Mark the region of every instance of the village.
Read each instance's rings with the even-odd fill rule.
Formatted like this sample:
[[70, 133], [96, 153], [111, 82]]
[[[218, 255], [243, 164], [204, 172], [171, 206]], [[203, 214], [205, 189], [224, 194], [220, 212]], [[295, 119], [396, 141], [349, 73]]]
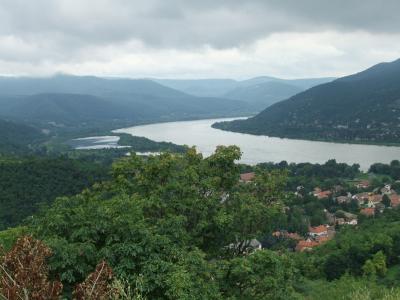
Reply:
[[[314, 201], [318, 201], [326, 203], [331, 203], [342, 208], [333, 212], [326, 208], [323, 209], [326, 222], [312, 226], [308, 224], [307, 232], [302, 234], [298, 232], [291, 232], [286, 229], [278, 229], [272, 232], [272, 237], [278, 241], [290, 241], [288, 249], [296, 252], [311, 251], [316, 247], [321, 245], [332, 239], [338, 230], [343, 226], [358, 226], [360, 218], [372, 218], [381, 213], [386, 209], [394, 209], [400, 205], [400, 196], [392, 187], [389, 183], [385, 184], [381, 187], [376, 187], [372, 186], [370, 180], [360, 180], [350, 183], [351, 190], [356, 190], [356, 193], [352, 193], [343, 186], [339, 185], [335, 185], [328, 189], [322, 189], [316, 186], [311, 192], [306, 192], [304, 186], [297, 186], [296, 190], [292, 192], [295, 198], [300, 199], [312, 197]], [[255, 177], [254, 172], [240, 174], [240, 181], [244, 183], [251, 183]], [[258, 240], [252, 240], [253, 249], [269, 248]], [[352, 207], [352, 211], [347, 211], [345, 207]], [[285, 210], [290, 210], [290, 207], [286, 207]]]

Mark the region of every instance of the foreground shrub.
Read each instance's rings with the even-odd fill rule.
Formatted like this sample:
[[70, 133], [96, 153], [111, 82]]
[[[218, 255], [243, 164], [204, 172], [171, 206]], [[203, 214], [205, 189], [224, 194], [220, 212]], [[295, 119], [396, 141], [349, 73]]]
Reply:
[[18, 239], [12, 250], [2, 257], [0, 268], [0, 295], [7, 299], [30, 299], [34, 300], [49, 299], [58, 299], [63, 287], [61, 283], [57, 281], [49, 281], [48, 276], [48, 270], [45, 261], [52, 253], [50, 249], [41, 242], [28, 236]]

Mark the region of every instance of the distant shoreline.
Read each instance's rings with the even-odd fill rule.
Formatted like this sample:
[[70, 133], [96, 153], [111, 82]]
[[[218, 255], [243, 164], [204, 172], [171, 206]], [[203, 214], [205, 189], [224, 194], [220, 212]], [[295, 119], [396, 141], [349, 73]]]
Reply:
[[377, 146], [396, 147], [400, 147], [400, 143], [392, 143], [365, 141], [361, 141], [335, 140], [329, 139], [315, 138], [293, 137], [281, 136], [273, 135], [259, 134], [248, 132], [228, 129], [216, 127], [214, 125], [220, 122], [215, 122], [217, 123], [211, 124], [212, 128], [229, 132], [233, 132], [237, 133], [246, 134], [257, 136], [261, 136], [279, 138], [284, 139], [299, 140], [310, 141], [321, 142], [334, 143], [354, 145], [366, 145]]

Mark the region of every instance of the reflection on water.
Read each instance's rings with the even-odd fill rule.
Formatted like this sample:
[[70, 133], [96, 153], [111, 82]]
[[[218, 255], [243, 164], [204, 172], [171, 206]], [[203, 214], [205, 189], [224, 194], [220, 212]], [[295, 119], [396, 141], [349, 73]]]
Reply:
[[120, 138], [119, 136], [98, 136], [96, 137], [90, 137], [74, 139], [69, 142], [70, 145], [76, 149], [94, 149], [115, 148], [125, 148], [130, 146], [120, 146], [119, 147], [118, 142]]

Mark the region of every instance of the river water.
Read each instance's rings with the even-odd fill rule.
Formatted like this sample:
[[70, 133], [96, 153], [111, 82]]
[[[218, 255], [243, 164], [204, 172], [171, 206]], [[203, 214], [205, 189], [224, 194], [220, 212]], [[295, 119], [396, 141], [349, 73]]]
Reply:
[[115, 130], [116, 133], [127, 133], [132, 135], [145, 137], [155, 141], [165, 141], [177, 144], [184, 144], [195, 147], [206, 156], [210, 155], [215, 149], [217, 145], [236, 145], [240, 147], [243, 153], [241, 162], [249, 164], [254, 164], [262, 162], [279, 162], [283, 160], [297, 163], [302, 162], [323, 163], [330, 159], [335, 159], [339, 162], [344, 162], [349, 164], [358, 163], [363, 170], [367, 170], [370, 165], [376, 162], [380, 162], [387, 163], [395, 159], [400, 159], [400, 147], [379, 146], [371, 145], [348, 144], [287, 139], [230, 132], [212, 128], [211, 126], [214, 122], [232, 120], [232, 118], [226, 118], [222, 119], [214, 119], [160, 123], [137, 126]]

